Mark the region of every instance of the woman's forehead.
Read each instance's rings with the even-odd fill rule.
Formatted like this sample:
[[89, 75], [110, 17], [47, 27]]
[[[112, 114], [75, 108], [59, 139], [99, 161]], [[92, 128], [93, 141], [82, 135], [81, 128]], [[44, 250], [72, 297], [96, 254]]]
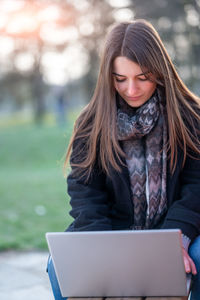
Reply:
[[146, 72], [147, 72], [147, 68], [143, 68], [141, 69], [140, 65], [138, 63], [134, 62], [126, 57], [122, 56], [119, 56], [115, 58], [113, 64], [113, 72], [119, 75], [123, 75], [125, 76], [132, 75], [136, 76], [143, 75], [145, 71]]

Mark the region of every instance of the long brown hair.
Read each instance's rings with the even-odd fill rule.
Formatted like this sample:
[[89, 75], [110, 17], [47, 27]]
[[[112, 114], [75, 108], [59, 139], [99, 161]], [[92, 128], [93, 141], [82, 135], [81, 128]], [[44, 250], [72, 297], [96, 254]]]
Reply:
[[101, 59], [98, 78], [94, 94], [91, 100], [82, 112], [75, 124], [74, 131], [66, 154], [65, 167], [69, 159], [73, 147], [73, 156], [71, 160], [71, 165], [77, 167], [76, 172], [85, 174], [88, 179], [97, 162], [102, 170], [109, 175], [109, 167], [112, 166], [116, 171], [120, 171], [120, 164], [123, 164], [122, 159], [125, 155], [118, 142], [116, 131], [116, 115], [117, 111], [116, 102], [116, 92], [113, 83], [113, 62], [116, 57], [120, 56], [124, 56], [140, 65], [141, 69], [145, 69], [155, 75], [157, 84], [163, 88], [165, 94], [168, 124], [168, 153], [170, 153], [170, 169], [173, 174], [177, 163], [177, 155], [178, 147], [181, 147], [184, 154], [183, 167], [189, 150], [200, 155], [199, 141], [197, 135], [198, 131], [195, 124], [199, 124], [200, 118], [198, 109], [200, 108], [200, 99], [191, 92], [184, 84], [177, 73], [173, 64], [158, 34], [152, 25], [145, 20], [137, 20], [132, 22], [125, 22], [116, 24], [108, 34], [105, 43]]

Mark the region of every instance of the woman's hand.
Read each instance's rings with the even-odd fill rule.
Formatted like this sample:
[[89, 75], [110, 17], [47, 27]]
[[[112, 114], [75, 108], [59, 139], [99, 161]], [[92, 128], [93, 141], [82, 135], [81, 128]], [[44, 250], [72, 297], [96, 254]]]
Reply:
[[193, 273], [191, 274], [196, 275], [197, 273], [197, 271], [195, 265], [193, 261], [190, 257], [187, 251], [182, 247], [182, 249], [184, 264], [186, 273]]

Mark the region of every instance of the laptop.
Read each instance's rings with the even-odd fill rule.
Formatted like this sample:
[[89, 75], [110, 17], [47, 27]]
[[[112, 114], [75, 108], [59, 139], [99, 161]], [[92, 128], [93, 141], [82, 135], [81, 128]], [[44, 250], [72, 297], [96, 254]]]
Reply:
[[136, 297], [147, 296], [151, 297], [156, 296], [188, 296], [190, 285], [190, 280], [187, 280], [183, 261], [181, 245], [181, 230], [174, 230], [151, 230], [133, 231], [129, 230], [121, 231], [108, 231], [47, 233], [46, 237], [50, 253], [52, 257], [57, 277], [61, 291], [62, 297]]

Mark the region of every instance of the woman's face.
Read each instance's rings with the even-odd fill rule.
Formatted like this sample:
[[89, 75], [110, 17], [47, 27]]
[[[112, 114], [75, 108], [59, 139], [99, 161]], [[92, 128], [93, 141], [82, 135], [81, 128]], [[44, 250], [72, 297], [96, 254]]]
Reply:
[[[152, 95], [156, 89], [155, 76], [148, 72], [143, 72], [138, 64], [134, 62], [123, 56], [115, 57], [114, 64], [114, 68], [113, 72], [114, 80], [114, 86], [117, 91], [120, 95], [126, 102], [126, 103], [132, 107], [139, 107], [145, 103]], [[147, 74], [149, 79], [146, 78], [144, 74]]]

